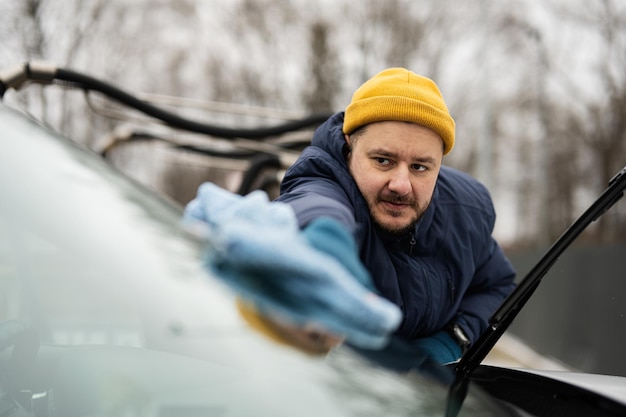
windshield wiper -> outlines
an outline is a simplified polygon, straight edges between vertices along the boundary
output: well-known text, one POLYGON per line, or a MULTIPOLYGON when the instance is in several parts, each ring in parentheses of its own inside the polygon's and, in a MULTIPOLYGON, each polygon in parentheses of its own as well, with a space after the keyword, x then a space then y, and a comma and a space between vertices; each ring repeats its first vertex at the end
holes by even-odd
POLYGON ((472 374, 492 349, 537 288, 542 279, 563 252, 587 227, 591 223, 596 220, 613 206, 624 194, 626 187, 626 166, 609 181, 608 186, 595 202, 561 235, 534 267, 517 286, 490 319, 488 327, 478 339, 463 356, 455 367, 456 378, 450 389, 447 407, 446 416, 451 417, 457 416, 467 393, 469 380, 472 374))

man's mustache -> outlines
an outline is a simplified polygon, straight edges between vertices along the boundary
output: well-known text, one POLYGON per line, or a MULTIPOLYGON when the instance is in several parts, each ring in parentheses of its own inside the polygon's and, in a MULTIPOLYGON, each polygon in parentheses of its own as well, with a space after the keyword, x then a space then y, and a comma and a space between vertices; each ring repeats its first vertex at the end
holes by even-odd
POLYGON ((379 196, 378 200, 392 203, 399 204, 414 205, 415 201, 412 197, 408 196, 402 196, 396 193, 392 192, 388 192, 380 195, 379 196))

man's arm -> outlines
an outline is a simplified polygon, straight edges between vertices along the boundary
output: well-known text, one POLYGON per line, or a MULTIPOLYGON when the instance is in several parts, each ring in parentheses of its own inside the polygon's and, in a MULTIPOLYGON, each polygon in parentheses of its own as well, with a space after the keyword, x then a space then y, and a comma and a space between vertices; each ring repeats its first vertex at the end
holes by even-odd
POLYGON ((331 218, 339 222, 349 232, 354 233, 356 226, 353 209, 350 206, 344 193, 334 184, 329 181, 325 181, 317 178, 316 180, 307 182, 296 189, 283 194, 276 200, 290 205, 297 217, 300 228, 304 228, 315 219, 323 217, 331 218))
POLYGON ((488 320, 514 288, 515 270, 496 241, 492 237, 486 248, 486 257, 484 262, 477 268, 472 283, 465 294, 456 317, 451 322, 458 323, 473 343, 488 326, 488 320))
POLYGON ((299 229, 294 212, 288 204, 269 201, 266 194, 257 190, 245 196, 240 196, 210 183, 200 185, 197 196, 185 208, 184 224, 208 242, 203 266, 215 277, 219 278, 255 307, 256 311, 271 316, 280 317, 293 325, 314 325, 359 347, 377 349, 383 347, 400 324, 402 315, 398 307, 375 293, 369 274, 358 258, 358 249, 351 233, 332 218, 320 218, 313 221, 303 230, 299 229))

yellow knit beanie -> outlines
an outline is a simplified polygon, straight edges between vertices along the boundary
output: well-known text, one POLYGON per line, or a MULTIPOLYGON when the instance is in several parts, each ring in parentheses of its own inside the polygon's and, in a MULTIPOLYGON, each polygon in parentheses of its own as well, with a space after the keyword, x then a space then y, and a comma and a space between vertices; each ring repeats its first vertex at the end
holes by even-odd
POLYGON ((403 68, 389 68, 379 73, 366 82, 355 91, 351 102, 345 110, 343 132, 349 134, 359 127, 375 122, 384 121, 404 121, 418 124, 437 132, 444 142, 444 155, 450 152, 454 146, 455 138, 455 123, 449 112, 439 89, 433 81, 403 68))

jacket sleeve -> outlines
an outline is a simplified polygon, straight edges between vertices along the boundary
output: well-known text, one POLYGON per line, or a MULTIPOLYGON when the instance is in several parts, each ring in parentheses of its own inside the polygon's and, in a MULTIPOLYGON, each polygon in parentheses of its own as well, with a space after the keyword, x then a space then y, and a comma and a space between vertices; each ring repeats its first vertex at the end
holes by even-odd
POLYGON ((339 222, 350 232, 355 233, 356 223, 354 209, 344 188, 340 185, 343 181, 335 176, 348 175, 339 167, 334 165, 330 158, 324 159, 318 155, 319 150, 311 148, 304 151, 300 160, 290 167, 281 183, 281 194, 276 200, 289 204, 293 209, 302 229, 312 221, 320 217, 329 217, 339 222))
POLYGON ((488 320, 514 288, 515 270, 496 241, 491 237, 485 248, 485 261, 477 267, 471 284, 467 290, 460 305, 457 315, 453 321, 459 324, 466 332, 471 341, 474 342, 486 328, 488 324, 488 320))
POLYGON ((291 192, 281 195, 277 200, 289 204, 295 212, 300 228, 304 228, 315 219, 322 217, 328 217, 336 220, 349 231, 353 233, 356 227, 353 213, 349 207, 331 186, 325 187, 321 184, 310 184, 302 190, 291 192))

